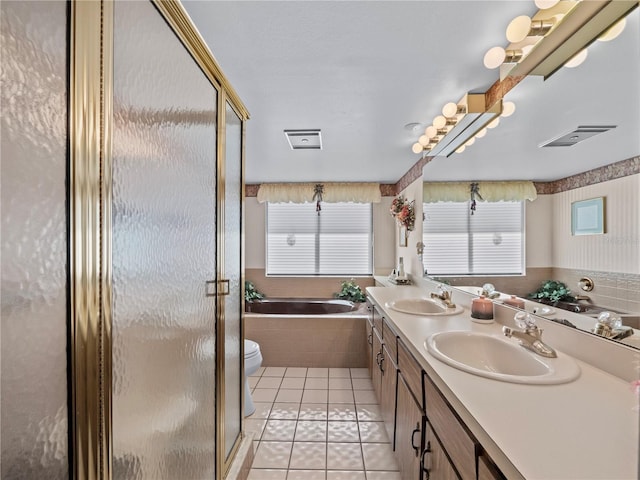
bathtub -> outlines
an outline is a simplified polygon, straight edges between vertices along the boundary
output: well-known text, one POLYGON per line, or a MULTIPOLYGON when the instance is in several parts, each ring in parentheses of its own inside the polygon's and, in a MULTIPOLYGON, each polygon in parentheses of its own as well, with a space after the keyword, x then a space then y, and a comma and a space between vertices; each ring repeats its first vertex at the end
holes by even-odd
POLYGON ((275 298, 246 303, 245 324, 245 337, 259 343, 263 359, 263 366, 298 367, 364 368, 368 365, 367 358, 366 324, 368 311, 365 304, 333 299, 297 299, 275 298))
POLYGON ((284 315, 320 315, 346 313, 352 312, 358 309, 358 304, 346 300, 330 299, 311 299, 284 298, 280 299, 265 299, 255 302, 250 302, 246 304, 246 311, 253 313, 284 315))

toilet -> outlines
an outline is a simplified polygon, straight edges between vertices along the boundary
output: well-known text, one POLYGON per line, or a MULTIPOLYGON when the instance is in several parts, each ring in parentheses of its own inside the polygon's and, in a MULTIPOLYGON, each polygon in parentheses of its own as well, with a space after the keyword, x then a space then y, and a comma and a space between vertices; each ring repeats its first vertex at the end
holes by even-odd
POLYGON ((254 413, 255 409, 248 382, 248 377, 257 371, 261 365, 263 359, 260 351, 260 347, 258 343, 248 339, 244 339, 244 367, 245 371, 244 388, 244 415, 248 416, 254 413))

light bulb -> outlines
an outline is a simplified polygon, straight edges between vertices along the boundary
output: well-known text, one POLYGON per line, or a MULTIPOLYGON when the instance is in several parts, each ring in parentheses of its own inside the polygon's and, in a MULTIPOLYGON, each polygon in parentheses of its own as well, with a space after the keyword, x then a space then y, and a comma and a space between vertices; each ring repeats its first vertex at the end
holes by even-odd
POLYGON ((492 48, 487 51, 484 57, 484 64, 486 68, 490 69, 494 69, 499 67, 504 61, 506 57, 506 53, 505 49, 499 46, 497 46, 492 48))
POLYGON ((621 20, 617 22, 603 33, 598 39, 600 41, 606 42, 617 38, 624 29, 626 25, 626 18, 622 18, 621 20))
POLYGON ((573 68, 577 67, 583 63, 587 57, 588 55, 588 50, 585 48, 572 57, 572 58, 565 63, 564 66, 568 68, 573 68))
POLYGON ((477 133, 476 133, 475 137, 478 138, 482 138, 486 135, 487 131, 487 129, 486 127, 482 129, 477 133))
POLYGON ((500 119, 500 117, 497 117, 491 121, 485 128, 492 129, 499 125, 500 119))
POLYGON ((512 43, 517 43, 523 41, 529 34, 531 27, 531 18, 525 15, 523 15, 515 18, 510 22, 507 28, 506 33, 506 38, 512 43))
POLYGON ((464 145, 467 147, 473 145, 475 142, 475 137, 471 137, 464 145))
POLYGON ((431 125, 425 129, 425 133, 430 139, 435 137, 438 133, 438 129, 435 126, 431 125))
POLYGON ((516 108, 514 103, 512 102, 506 102, 504 103, 503 104, 503 110, 500 116, 503 117, 508 117, 512 115, 515 111, 516 108))
POLYGON ((458 106, 455 102, 450 102, 445 105, 442 110, 442 114, 446 117, 453 117, 457 114, 458 110, 458 106))
POLYGON ((466 148, 464 144, 462 145, 455 150, 456 153, 463 153, 465 149, 466 148))
POLYGON ((535 2, 534 2, 536 6, 537 7, 542 10, 551 8, 560 2, 558 1, 560 0, 535 0, 535 2))
POLYGON ((412 151, 417 154, 422 153, 423 149, 423 146, 419 143, 414 143, 412 147, 412 151))
POLYGON ((429 143, 430 139, 427 135, 423 135, 419 137, 418 142, 420 144, 423 146, 427 146, 429 143))
POLYGON ((445 117, 441 115, 435 117, 432 125, 438 129, 444 128, 445 127, 447 122, 445 117))

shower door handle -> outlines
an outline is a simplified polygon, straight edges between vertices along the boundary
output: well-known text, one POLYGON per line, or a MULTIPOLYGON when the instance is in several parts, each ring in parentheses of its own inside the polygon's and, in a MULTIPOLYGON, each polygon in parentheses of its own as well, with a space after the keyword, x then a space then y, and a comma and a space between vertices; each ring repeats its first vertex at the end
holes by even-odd
POLYGON ((221 296, 225 296, 230 294, 230 280, 228 279, 221 279, 220 281, 219 279, 220 287, 220 291, 219 295, 221 296))
POLYGON ((208 297, 214 297, 216 296, 215 285, 216 281, 205 281, 205 296, 208 297))

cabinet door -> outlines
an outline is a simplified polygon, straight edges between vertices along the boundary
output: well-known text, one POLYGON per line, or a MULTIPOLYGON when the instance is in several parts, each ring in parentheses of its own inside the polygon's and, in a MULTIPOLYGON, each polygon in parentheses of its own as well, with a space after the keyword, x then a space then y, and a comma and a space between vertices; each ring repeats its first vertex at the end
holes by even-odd
POLYGON ((382 401, 382 372, 380 365, 382 362, 383 351, 382 344, 382 340, 377 329, 373 327, 372 334, 373 352, 372 379, 373 387, 379 403, 382 401))
POLYGON ((443 448, 436 437, 428 422, 426 425, 426 444, 423 456, 422 464, 423 470, 422 480, 459 480, 459 476, 451 465, 445 453, 443 448))
POLYGON ((420 478, 421 470, 420 466, 421 458, 424 442, 424 431, 425 419, 422 410, 412 394, 404 380, 402 373, 399 373, 397 377, 397 408, 396 431, 396 457, 399 467, 402 480, 415 480, 420 478))
POLYGON ((382 386, 382 390, 380 404, 381 412, 389 439, 395 448, 395 438, 394 440, 395 426, 396 398, 397 372, 397 366, 394 361, 392 353, 387 348, 387 342, 383 343, 383 355, 381 356, 382 386))
POLYGON ((491 460, 484 455, 480 455, 478 458, 478 480, 503 480, 504 476, 500 472, 496 466, 491 462, 491 460))
POLYGON ((374 363, 373 358, 373 318, 372 314, 373 308, 370 304, 367 304, 367 309, 369 310, 369 314, 366 325, 367 345, 367 365, 369 372, 370 377, 372 376, 374 363))

